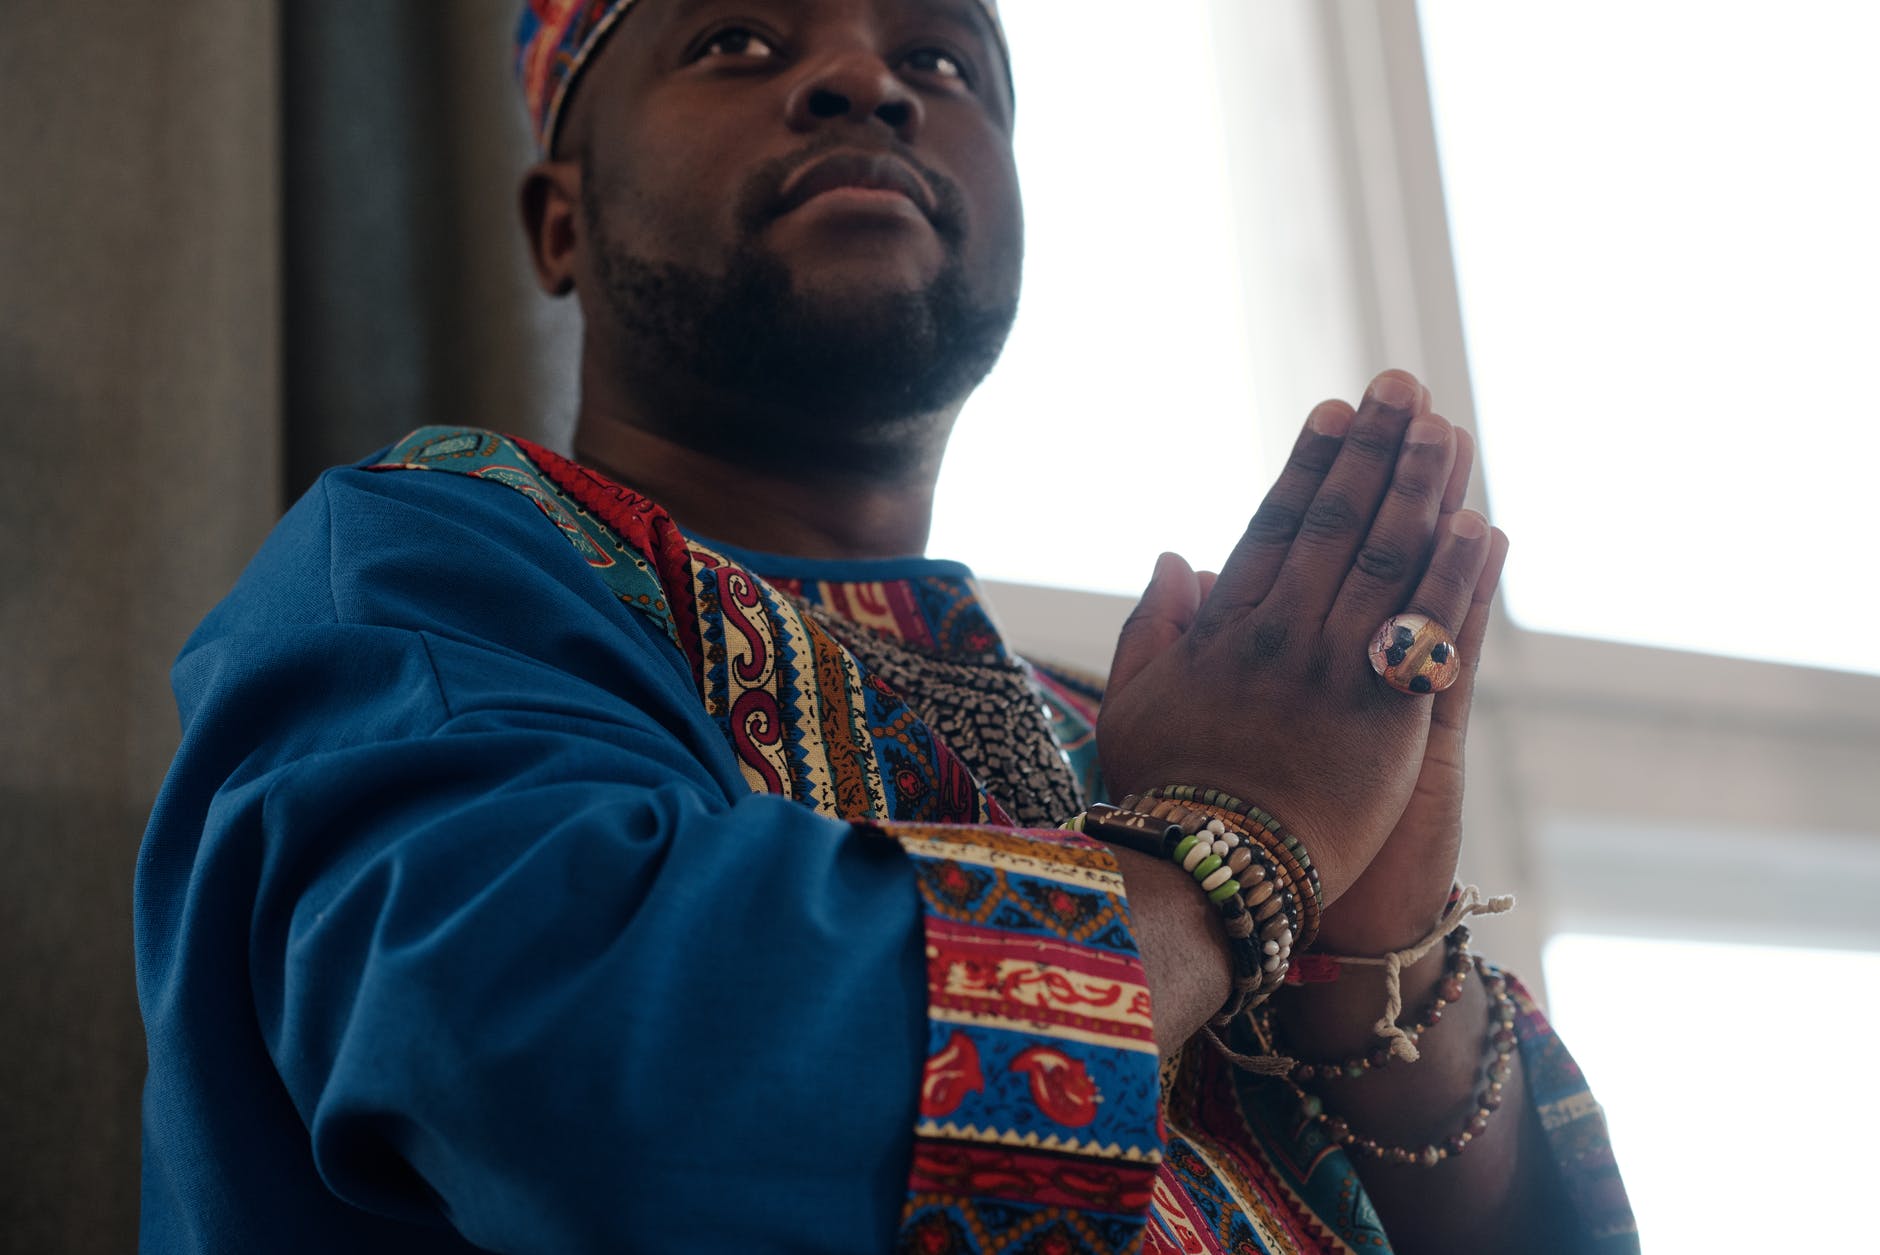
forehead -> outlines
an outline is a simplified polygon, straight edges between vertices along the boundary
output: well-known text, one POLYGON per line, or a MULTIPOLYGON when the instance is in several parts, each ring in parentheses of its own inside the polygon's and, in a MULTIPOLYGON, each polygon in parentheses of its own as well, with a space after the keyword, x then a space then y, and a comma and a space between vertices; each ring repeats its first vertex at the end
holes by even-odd
POLYGON ((984 42, 995 48, 1009 103, 1011 92, 1009 56, 995 0, 527 0, 517 32, 516 70, 534 126, 539 150, 549 153, 570 105, 574 88, 604 47, 617 43, 657 44, 677 30, 704 20, 743 13, 796 25, 850 12, 859 6, 872 10, 879 21, 934 21, 954 28, 959 36, 984 42))
MULTIPOLYGON (((725 0, 637 0, 637 7, 644 11, 637 22, 684 22, 726 7, 769 12, 779 11, 786 16, 810 20, 853 7, 853 0, 746 0, 732 5, 725 0)), ((1003 43, 996 0, 862 0, 881 17, 916 17, 946 20, 1003 43)), ((634 0, 627 0, 627 7, 635 7, 634 0)))

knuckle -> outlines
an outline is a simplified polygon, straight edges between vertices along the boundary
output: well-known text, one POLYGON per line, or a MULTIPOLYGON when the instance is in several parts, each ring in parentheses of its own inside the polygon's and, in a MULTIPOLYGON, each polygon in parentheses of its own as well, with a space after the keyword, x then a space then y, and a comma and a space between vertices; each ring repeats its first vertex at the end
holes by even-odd
POLYGON ((1439 490, 1434 480, 1426 475, 1406 473, 1401 473, 1393 478, 1389 490, 1389 495, 1404 504, 1420 510, 1436 501, 1439 490))
POLYGON ((1257 544, 1268 544, 1290 540, 1299 530, 1302 522, 1302 511, 1290 503, 1270 500, 1260 506, 1250 520, 1245 533, 1247 539, 1257 544))
POLYGON ((1203 614, 1180 639, 1176 645, 1192 658, 1213 643, 1227 627, 1227 620, 1221 617, 1203 614))
POLYGON ((1400 445, 1400 433, 1393 428, 1381 424, 1365 423, 1355 425, 1346 438, 1344 445, 1346 451, 1374 460, 1388 460, 1396 458, 1400 445))
POLYGON ((1401 581, 1410 573, 1411 559, 1401 548, 1385 542, 1373 541, 1362 547, 1355 560, 1355 567, 1364 574, 1374 579, 1389 583, 1401 581))
POLYGON ((1284 621, 1268 620, 1256 624, 1244 635, 1241 650, 1244 663, 1252 668, 1272 663, 1285 654, 1290 638, 1290 629, 1284 621))
POLYGON ((1460 600, 1466 607, 1474 582, 1474 566, 1467 551, 1458 547, 1447 552, 1439 551, 1436 559, 1432 561, 1425 577, 1426 584, 1443 595, 1446 600, 1460 600))
POLYGON ((1282 471, 1282 476, 1300 478, 1316 478, 1326 473, 1335 461, 1340 445, 1334 440, 1322 438, 1297 447, 1289 454, 1282 471))
POLYGON ((1464 600, 1466 590, 1451 572, 1445 572, 1433 566, 1424 576, 1417 589, 1410 608, 1412 612, 1423 614, 1455 636, 1460 630, 1462 617, 1454 608, 1464 600))
POLYGON ((1363 521, 1355 507, 1348 498, 1336 493, 1326 493, 1315 499, 1301 520, 1299 530, 1302 535, 1317 537, 1339 536, 1355 531, 1363 521))

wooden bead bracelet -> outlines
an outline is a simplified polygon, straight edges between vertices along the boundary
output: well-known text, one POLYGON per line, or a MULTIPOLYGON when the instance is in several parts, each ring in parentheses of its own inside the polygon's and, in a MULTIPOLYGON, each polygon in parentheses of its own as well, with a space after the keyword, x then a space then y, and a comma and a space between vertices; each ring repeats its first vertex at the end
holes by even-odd
POLYGON ((1484 1133, 1493 1114, 1502 1106, 1505 1083, 1512 1069, 1518 1039, 1514 1028, 1518 1012, 1504 978, 1477 959, 1474 964, 1492 1001, 1486 1045, 1487 1062, 1476 1095, 1476 1107, 1457 1131, 1444 1139, 1418 1147, 1389 1146, 1352 1130, 1346 1120, 1326 1112, 1323 1101, 1290 1076, 1283 1078, 1294 1091, 1307 1118, 1320 1124, 1330 1138, 1350 1152, 1362 1153, 1380 1161, 1405 1166, 1433 1167, 1450 1157, 1458 1155, 1484 1133))
POLYGON ((1299 948, 1304 949, 1316 933, 1323 906, 1319 874, 1305 846, 1266 811, 1220 790, 1190 785, 1176 785, 1149 789, 1139 800, 1165 799, 1199 808, 1214 814, 1236 816, 1242 827, 1249 823, 1260 831, 1262 843, 1292 870, 1305 902, 1305 940, 1299 948))
POLYGON ((1235 813, 1143 795, 1124 798, 1122 806, 1095 805, 1066 825, 1107 841, 1177 863, 1192 876, 1221 913, 1234 965, 1234 990, 1212 1024, 1224 1025, 1267 997, 1285 981, 1293 953, 1304 946, 1302 902, 1314 899, 1298 859, 1288 858, 1271 829, 1243 825, 1235 813))

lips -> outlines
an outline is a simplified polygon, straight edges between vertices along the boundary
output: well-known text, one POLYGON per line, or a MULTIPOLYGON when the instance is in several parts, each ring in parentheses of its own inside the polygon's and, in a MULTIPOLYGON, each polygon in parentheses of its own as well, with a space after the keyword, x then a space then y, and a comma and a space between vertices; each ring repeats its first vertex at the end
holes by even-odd
POLYGON ((785 182, 776 212, 780 216, 793 211, 819 195, 836 189, 853 188, 895 192, 905 196, 927 216, 934 215, 936 204, 933 192, 915 171, 903 161, 885 154, 837 153, 800 169, 785 182))

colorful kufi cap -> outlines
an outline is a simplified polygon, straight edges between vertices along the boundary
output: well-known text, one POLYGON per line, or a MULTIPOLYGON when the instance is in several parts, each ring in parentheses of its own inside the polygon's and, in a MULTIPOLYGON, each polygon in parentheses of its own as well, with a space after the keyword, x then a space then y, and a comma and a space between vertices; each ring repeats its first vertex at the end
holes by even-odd
MULTIPOLYGON (((527 0, 518 28, 516 67, 540 153, 552 152, 557 128, 574 83, 609 33, 638 0, 527 0)), ((1003 55, 1009 58, 995 0, 977 0, 990 18, 1003 55)))

